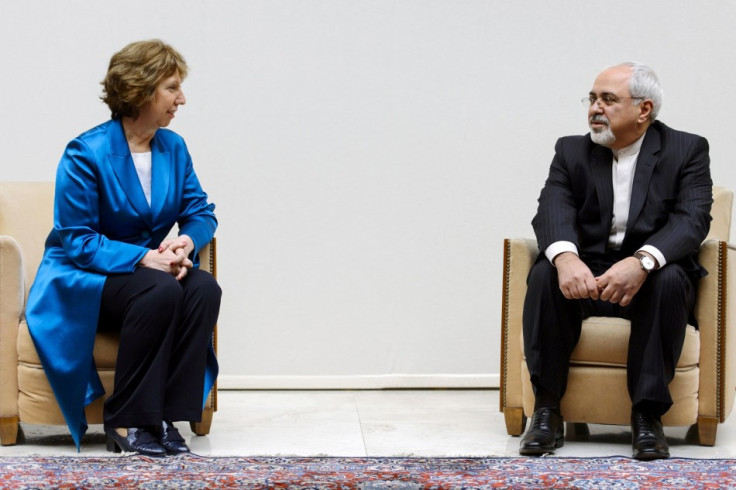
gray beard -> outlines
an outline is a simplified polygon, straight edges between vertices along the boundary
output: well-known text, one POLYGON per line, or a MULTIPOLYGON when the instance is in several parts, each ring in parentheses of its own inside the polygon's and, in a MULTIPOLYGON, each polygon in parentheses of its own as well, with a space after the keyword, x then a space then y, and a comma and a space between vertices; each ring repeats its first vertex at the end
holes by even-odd
POLYGON ((616 138, 612 131, 611 131, 610 127, 607 127, 603 130, 597 132, 591 129, 591 138, 594 143, 607 147, 609 147, 615 142, 616 138))

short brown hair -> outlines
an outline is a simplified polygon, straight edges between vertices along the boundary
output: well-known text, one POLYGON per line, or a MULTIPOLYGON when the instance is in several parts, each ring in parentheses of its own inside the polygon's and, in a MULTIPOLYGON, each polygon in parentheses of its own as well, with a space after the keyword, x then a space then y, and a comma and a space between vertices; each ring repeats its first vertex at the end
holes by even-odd
POLYGON ((162 80, 178 72, 182 79, 186 77, 188 69, 184 58, 171 46, 159 40, 138 41, 129 44, 112 56, 105 79, 101 83, 104 88, 101 98, 110 108, 113 119, 119 119, 125 116, 134 118, 138 116, 140 108, 146 103, 152 100, 157 86, 162 80))

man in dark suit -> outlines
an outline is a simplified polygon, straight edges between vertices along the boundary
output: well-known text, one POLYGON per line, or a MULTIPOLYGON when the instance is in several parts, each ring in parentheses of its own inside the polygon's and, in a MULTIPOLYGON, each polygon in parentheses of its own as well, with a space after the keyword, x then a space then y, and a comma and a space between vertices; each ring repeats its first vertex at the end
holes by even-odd
POLYGON ((625 63, 601 71, 584 103, 588 107, 589 135, 559 138, 548 176, 540 196, 538 211, 532 222, 541 253, 529 275, 523 315, 524 350, 535 395, 535 410, 530 427, 520 444, 521 455, 542 455, 562 446, 564 440, 560 401, 566 389, 570 355, 580 336, 582 319, 592 316, 620 316, 631 320, 627 378, 632 407, 633 454, 637 460, 670 457, 660 418, 673 403, 668 390, 684 341, 685 329, 692 312, 696 281, 706 273, 697 262, 697 249, 709 231, 712 191, 707 140, 699 136, 674 130, 656 120, 663 95, 656 76, 649 67, 636 63, 625 63))

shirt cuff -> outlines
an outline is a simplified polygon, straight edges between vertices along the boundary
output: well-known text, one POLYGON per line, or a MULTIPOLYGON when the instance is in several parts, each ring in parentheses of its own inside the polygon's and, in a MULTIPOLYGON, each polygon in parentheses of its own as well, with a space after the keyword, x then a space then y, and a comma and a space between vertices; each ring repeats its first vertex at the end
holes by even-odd
POLYGON ((556 256, 564 252, 571 252, 575 254, 575 255, 579 255, 576 245, 574 243, 567 241, 558 241, 551 244, 545 251, 545 255, 550 262, 554 265, 553 261, 556 256))
POLYGON ((655 247, 650 245, 643 245, 638 251, 646 252, 650 254, 657 260, 659 268, 663 268, 666 263, 666 260, 662 253, 655 247))

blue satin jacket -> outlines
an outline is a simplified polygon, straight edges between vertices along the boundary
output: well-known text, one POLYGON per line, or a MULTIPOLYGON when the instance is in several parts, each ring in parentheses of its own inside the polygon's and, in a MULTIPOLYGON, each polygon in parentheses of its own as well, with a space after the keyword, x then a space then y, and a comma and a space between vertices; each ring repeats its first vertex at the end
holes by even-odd
MULTIPOLYGON (((151 249, 157 247, 177 222, 181 233, 190 236, 195 245, 194 255, 213 238, 217 223, 213 208, 198 181, 184 140, 171 130, 159 129, 151 142, 152 162, 151 206, 146 201, 120 121, 111 120, 84 133, 69 143, 58 166, 55 191, 54 226, 46 241, 44 255, 29 294, 26 310, 27 324, 47 376, 78 449, 81 438, 88 428, 83 407, 105 393, 92 357, 103 287, 108 274, 132 273, 140 259, 151 249)), ((203 396, 205 400, 217 375, 217 362, 210 348, 203 396)))

